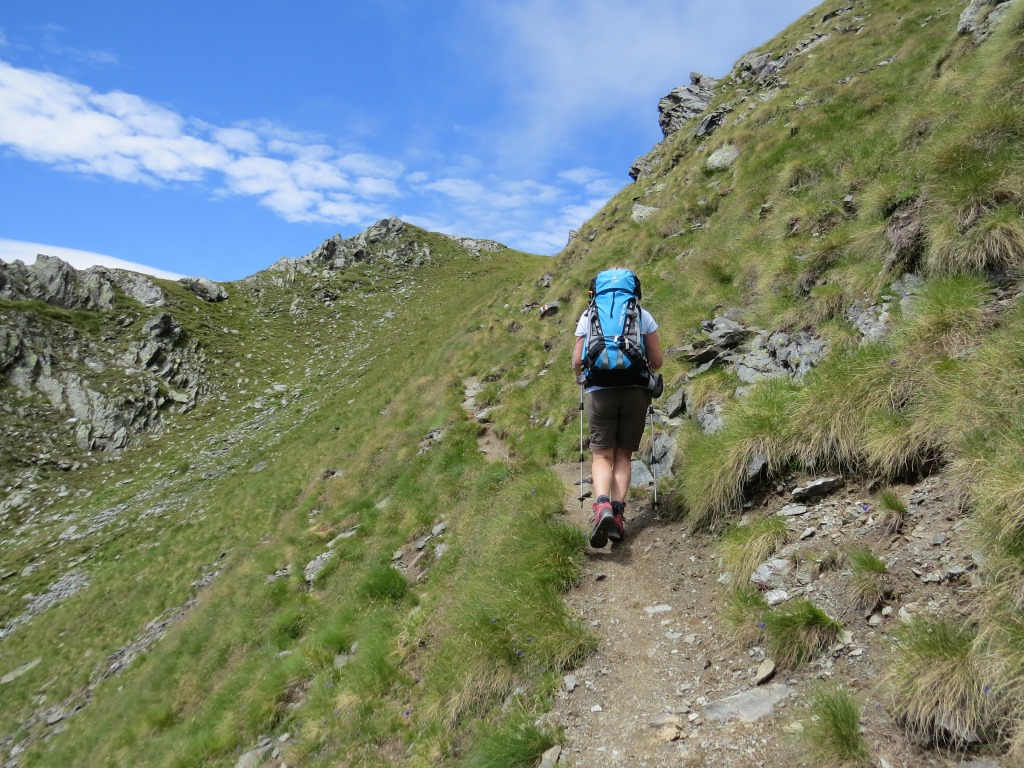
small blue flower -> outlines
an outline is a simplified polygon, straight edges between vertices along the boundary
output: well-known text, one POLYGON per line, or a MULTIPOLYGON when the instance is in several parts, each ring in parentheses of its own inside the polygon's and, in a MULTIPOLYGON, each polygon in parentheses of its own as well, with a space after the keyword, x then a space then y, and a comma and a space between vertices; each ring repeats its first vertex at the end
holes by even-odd
POLYGON ((489 622, 493 624, 497 622, 497 618, 491 618, 489 622))
POLYGON ((762 628, 766 627, 766 622, 762 621, 759 622, 759 627, 762 628))
POLYGON ((411 713, 411 710, 408 709, 404 711, 404 716, 406 717, 410 717, 411 713))
POLYGON ((892 365, 898 365, 898 360, 893 360, 889 363, 892 365))
POLYGON ((515 655, 520 658, 524 656, 524 652, 520 649, 516 649, 515 651, 515 655))
POLYGON ((534 637, 533 636, 529 636, 527 639, 528 644, 529 643, 531 643, 534 641, 534 637))

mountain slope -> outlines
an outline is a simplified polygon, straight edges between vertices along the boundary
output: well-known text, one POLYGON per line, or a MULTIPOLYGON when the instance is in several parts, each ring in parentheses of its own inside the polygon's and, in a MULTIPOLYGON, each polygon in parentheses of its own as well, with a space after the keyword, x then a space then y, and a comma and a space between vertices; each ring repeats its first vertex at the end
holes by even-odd
MULTIPOLYGON (((17 764, 237 765, 534 765, 549 746, 584 755, 587 729, 543 713, 564 690, 564 674, 625 656, 614 633, 589 623, 600 610, 586 598, 629 586, 629 568, 646 587, 677 568, 679 588, 700 577, 699 610, 680 603, 689 634, 736 644, 713 673, 684 647, 678 674, 705 675, 706 692, 639 691, 655 699, 686 694, 662 723, 697 758, 725 744, 706 722, 716 697, 753 688, 751 662, 769 654, 796 690, 784 717, 754 729, 762 742, 729 758, 738 766, 781 755, 815 764, 837 757, 792 751, 780 728, 797 722, 824 745, 820 722, 846 726, 851 760, 862 760, 857 716, 833 721, 801 707, 816 697, 812 677, 846 683, 826 695, 866 705, 867 754, 909 766, 973 749, 1012 766, 1021 754, 1022 484, 1020 264, 1024 255, 1022 107, 1024 11, 1018 2, 947 4, 933 0, 827 2, 746 57, 713 87, 707 109, 676 128, 635 168, 639 181, 623 188, 553 262, 384 222, 352 241, 328 240, 308 257, 227 287, 228 300, 211 303, 176 284, 157 283, 201 367, 204 388, 186 413, 148 374, 125 374, 165 398, 158 435, 139 437, 120 453, 78 455, 78 426, 56 427, 50 448, 7 452, 2 597, 3 744, 17 764), (595 570, 583 551, 583 520, 552 464, 571 480, 579 452, 578 390, 568 377, 572 329, 593 272, 619 263, 637 268, 669 354, 656 443, 642 453, 658 466, 662 505, 656 521, 648 488, 635 490, 633 538, 615 552, 608 586, 589 581, 563 605, 563 593, 595 570), (844 477, 844 487, 787 510, 794 487, 823 473, 844 477), (481 430, 504 443, 509 458, 492 462, 477 446, 481 430), (677 547, 695 561, 650 556, 677 547), (468 410, 462 407, 468 379, 479 381, 468 410)), ((118 288, 115 307, 92 314, 7 299, 0 311, 69 337, 69 373, 94 381, 75 349, 145 343, 153 314, 118 288)), ((37 418, 67 418, 43 393, 19 390, 0 426, 28 441, 37 418)), ((677 740, 650 746, 650 765, 687 759, 677 740)), ((610 750, 585 754, 590 766, 620 759, 610 750)), ((660 655, 643 672, 656 681, 660 655)))

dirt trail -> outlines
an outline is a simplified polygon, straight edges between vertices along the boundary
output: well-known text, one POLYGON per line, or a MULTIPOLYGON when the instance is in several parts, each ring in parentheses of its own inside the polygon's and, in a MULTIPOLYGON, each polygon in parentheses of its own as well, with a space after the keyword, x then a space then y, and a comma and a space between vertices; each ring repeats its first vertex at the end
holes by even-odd
MULTIPOLYGON (((942 609, 963 613, 969 609, 963 574, 972 568, 967 559, 941 543, 959 539, 964 519, 946 479, 939 476, 896 490, 911 503, 906 535, 881 539, 867 489, 853 484, 810 506, 806 516, 790 518, 794 543, 774 556, 807 562, 829 549, 860 542, 885 552, 892 572, 893 598, 884 611, 868 618, 849 611, 846 577, 840 570, 786 586, 796 595, 807 593, 828 613, 841 619, 848 632, 820 658, 796 671, 781 671, 757 680, 767 655, 762 647, 737 647, 728 635, 723 613, 728 590, 722 585, 715 538, 690 532, 684 522, 661 516, 642 492, 626 509, 626 540, 599 550, 587 547, 582 582, 565 596, 568 607, 598 638, 598 649, 564 679, 551 711, 541 720, 564 730, 559 764, 573 768, 674 768, 703 765, 730 768, 812 765, 798 740, 807 716, 803 696, 812 684, 823 679, 840 679, 862 699, 862 727, 876 765, 886 768, 944 767, 1003 768, 1001 760, 985 757, 960 759, 911 746, 886 710, 885 686, 876 684, 891 649, 890 632, 898 611, 924 612, 942 609)), ((591 527, 591 497, 580 506, 580 464, 567 462, 552 468, 565 485, 564 511, 586 537, 591 527)), ((510 450, 487 425, 486 411, 474 402, 480 383, 467 379, 465 408, 481 425, 479 448, 491 461, 510 459, 510 450)), ((747 512, 752 516, 778 513, 790 500, 782 490, 808 478, 791 477, 747 512)), ((584 494, 590 495, 589 463, 584 466, 584 494)))
MULTIPOLYGON (((716 724, 709 728, 700 713, 705 702, 748 689, 758 662, 746 653, 732 654, 714 621, 719 605, 718 569, 711 555, 710 541, 687 532, 684 525, 660 518, 647 500, 634 509, 627 508, 626 539, 621 544, 601 550, 588 549, 582 584, 566 597, 571 610, 598 634, 599 650, 567 678, 554 709, 547 717, 565 729, 566 740, 561 764, 599 768, 605 766, 669 766, 713 764, 723 766, 772 765, 765 744, 776 725, 770 717, 751 725, 716 724)), ((566 510, 578 520, 581 531, 589 531, 589 498, 579 512, 579 464, 563 464, 554 468, 566 484, 566 510)))

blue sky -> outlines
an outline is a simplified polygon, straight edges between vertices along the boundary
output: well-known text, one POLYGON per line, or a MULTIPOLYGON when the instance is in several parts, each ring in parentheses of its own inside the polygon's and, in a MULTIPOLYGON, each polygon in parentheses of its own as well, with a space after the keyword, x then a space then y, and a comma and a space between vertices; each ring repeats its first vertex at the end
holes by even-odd
POLYGON ((555 254, 577 228, 628 182, 629 164, 661 139, 656 102, 695 71, 722 77, 740 55, 759 46, 818 4, 809 0, 453 0, 217 1, 37 0, 4 4, 0 25, 0 259, 31 258, 39 251, 99 262, 109 256, 173 273, 232 280, 257 272, 282 256, 301 256, 335 233, 348 237, 391 215, 429 229, 491 240, 536 253, 555 254))

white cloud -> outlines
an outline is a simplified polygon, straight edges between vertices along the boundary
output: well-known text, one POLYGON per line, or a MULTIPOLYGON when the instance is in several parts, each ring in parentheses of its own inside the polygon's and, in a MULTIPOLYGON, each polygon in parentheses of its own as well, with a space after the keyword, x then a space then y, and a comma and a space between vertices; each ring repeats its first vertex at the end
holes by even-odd
POLYGON ((400 195, 396 181, 404 171, 402 163, 366 153, 341 153, 317 139, 264 122, 224 127, 190 120, 165 107, 125 92, 96 93, 90 88, 54 74, 15 67, 0 60, 0 142, 27 158, 67 170, 110 177, 120 181, 156 185, 171 181, 201 183, 212 186, 217 194, 249 195, 289 222, 369 223, 381 210, 359 198, 380 198, 400 195))
POLYGON ((37 255, 43 254, 60 258, 77 269, 84 269, 98 265, 137 272, 165 279, 176 280, 184 276, 180 274, 121 259, 108 255, 46 244, 7 239, 0 239, 0 261, 10 262, 20 260, 28 264, 33 263, 37 255))

